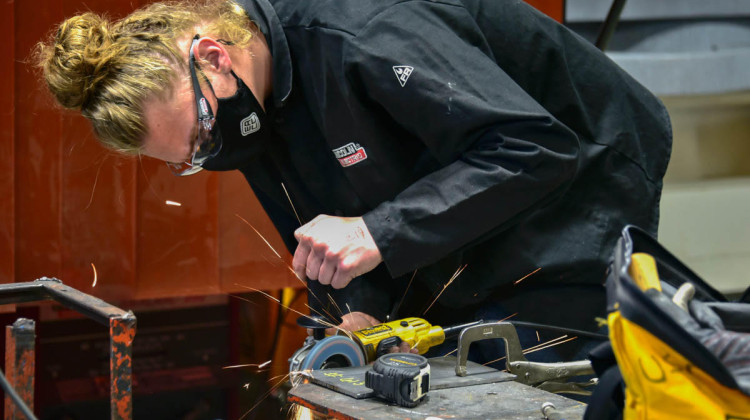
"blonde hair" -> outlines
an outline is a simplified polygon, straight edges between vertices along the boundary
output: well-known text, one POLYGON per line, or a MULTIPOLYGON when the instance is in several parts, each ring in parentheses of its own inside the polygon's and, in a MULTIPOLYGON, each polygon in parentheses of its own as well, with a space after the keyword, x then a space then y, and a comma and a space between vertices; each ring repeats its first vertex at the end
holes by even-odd
POLYGON ((240 6, 229 0, 206 0, 156 3, 143 8, 116 22, 111 22, 105 17, 88 12, 68 19, 62 23, 48 41, 37 45, 35 59, 52 94, 63 107, 80 111, 92 123, 95 134, 104 145, 121 152, 134 154, 138 152, 146 130, 143 107, 145 100, 155 96, 160 97, 169 91, 176 77, 175 68, 187 69, 187 63, 176 44, 177 37, 192 36, 200 27, 205 34, 225 39, 240 48, 248 46, 256 28, 240 6))

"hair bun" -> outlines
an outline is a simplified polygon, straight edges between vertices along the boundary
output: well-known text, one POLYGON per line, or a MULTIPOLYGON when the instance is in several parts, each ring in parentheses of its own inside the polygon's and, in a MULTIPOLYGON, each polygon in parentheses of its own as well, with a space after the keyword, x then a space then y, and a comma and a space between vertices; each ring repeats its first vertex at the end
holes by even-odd
POLYGON ((105 19, 93 13, 86 13, 68 19, 60 25, 52 41, 47 45, 40 44, 38 65, 43 69, 46 81, 51 91, 63 107, 75 109, 85 109, 87 103, 97 92, 102 82, 105 82, 114 66, 113 62, 117 56, 110 31, 110 23, 105 19))

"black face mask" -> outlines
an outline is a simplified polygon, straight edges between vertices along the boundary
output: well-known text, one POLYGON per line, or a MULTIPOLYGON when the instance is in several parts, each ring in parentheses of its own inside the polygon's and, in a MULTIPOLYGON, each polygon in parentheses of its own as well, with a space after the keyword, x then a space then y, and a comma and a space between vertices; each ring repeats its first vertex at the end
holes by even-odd
POLYGON ((221 136, 222 147, 219 153, 205 162, 202 166, 205 170, 223 171, 239 169, 248 165, 263 152, 270 139, 270 128, 266 114, 252 92, 240 78, 232 70, 231 75, 236 79, 238 88, 233 96, 226 98, 218 98, 218 108, 216 114, 216 122, 212 130, 212 135, 216 137, 221 136))

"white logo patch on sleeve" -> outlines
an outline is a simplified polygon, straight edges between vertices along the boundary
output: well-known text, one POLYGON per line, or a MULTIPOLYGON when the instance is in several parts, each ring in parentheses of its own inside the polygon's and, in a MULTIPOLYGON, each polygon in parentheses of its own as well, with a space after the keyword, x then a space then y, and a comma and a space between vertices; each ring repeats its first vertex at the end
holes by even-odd
POLYGON ((393 66, 393 69, 399 82, 402 87, 404 87, 408 79, 412 73, 414 69, 412 66, 393 66))
POLYGON ((254 112, 242 120, 240 124, 241 132, 242 136, 246 136, 255 132, 260 129, 260 122, 257 114, 254 112))

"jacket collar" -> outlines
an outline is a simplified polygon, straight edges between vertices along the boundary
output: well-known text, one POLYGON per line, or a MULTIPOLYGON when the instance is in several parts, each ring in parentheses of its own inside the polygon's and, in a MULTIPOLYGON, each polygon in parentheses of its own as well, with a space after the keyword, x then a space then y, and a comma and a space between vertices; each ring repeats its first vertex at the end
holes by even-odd
POLYGON ((288 44, 282 25, 273 7, 268 0, 242 0, 238 3, 243 7, 251 20, 256 23, 266 39, 272 56, 273 91, 274 108, 281 108, 289 96, 292 88, 292 66, 288 44))

